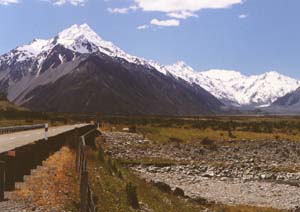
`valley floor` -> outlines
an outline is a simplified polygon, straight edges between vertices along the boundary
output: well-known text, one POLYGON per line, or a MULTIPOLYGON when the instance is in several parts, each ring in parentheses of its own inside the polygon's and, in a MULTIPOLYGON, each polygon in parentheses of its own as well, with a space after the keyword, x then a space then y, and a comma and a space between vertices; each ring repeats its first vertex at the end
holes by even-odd
MULTIPOLYGON (((218 120, 198 119, 147 119, 139 118, 135 120, 110 119, 117 124, 103 123, 101 130, 104 134, 96 139, 97 148, 87 150, 89 175, 93 193, 99 211, 106 211, 127 212, 132 211, 155 212, 197 212, 201 211, 212 212, 256 212, 299 211, 300 201, 300 141, 300 122, 297 118, 276 120, 278 119, 238 118, 234 121, 225 117, 218 120), (133 193, 137 196, 140 208, 134 209, 130 203, 133 193), (129 130, 135 133, 124 132, 129 130)), ((78 211, 79 205, 79 189, 78 178, 75 172, 75 152, 65 147, 48 159, 43 166, 33 171, 31 176, 26 177, 25 183, 18 184, 18 190, 8 194, 9 201, 0 203, 0 211, 18 212, 23 211, 60 211, 78 211)))
POLYGON ((153 181, 167 183, 173 190, 177 187, 183 189, 185 194, 193 199, 203 198, 210 202, 215 202, 224 205, 231 205, 237 207, 241 205, 245 205, 257 207, 254 211, 273 210, 296 210, 300 204, 300 143, 295 142, 267 140, 263 141, 248 141, 223 142, 215 143, 211 141, 191 143, 185 143, 181 141, 171 141, 162 143, 149 140, 138 134, 115 132, 105 132, 106 140, 103 146, 107 153, 118 159, 119 162, 129 167, 138 175, 149 182, 153 181))

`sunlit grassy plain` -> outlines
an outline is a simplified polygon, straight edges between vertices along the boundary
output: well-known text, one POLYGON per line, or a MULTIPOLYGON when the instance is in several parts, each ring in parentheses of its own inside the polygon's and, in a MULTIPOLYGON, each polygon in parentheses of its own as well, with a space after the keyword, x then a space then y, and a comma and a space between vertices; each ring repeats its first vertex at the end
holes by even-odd
POLYGON ((300 141, 300 118, 296 117, 213 117, 209 118, 205 117, 199 118, 185 118, 181 119, 177 118, 158 119, 154 119, 142 122, 135 120, 120 119, 119 123, 114 120, 111 122, 107 122, 103 124, 103 128, 107 130, 113 130, 117 131, 132 125, 136 126, 137 132, 142 134, 149 139, 153 141, 164 142, 162 143, 168 142, 170 138, 178 138, 187 143, 200 141, 206 138, 221 142, 232 141, 250 141, 270 140, 293 141, 300 141))
POLYGON ((191 142, 195 142, 203 140, 204 138, 208 138, 217 141, 227 141, 234 140, 243 141, 264 140, 283 140, 296 141, 300 141, 300 134, 296 133, 292 134, 279 132, 267 133, 260 133, 241 131, 231 131, 233 136, 229 136, 228 131, 217 130, 209 129, 202 130, 196 129, 174 128, 165 128, 153 127, 149 126, 147 127, 142 127, 138 128, 138 131, 144 134, 148 138, 155 141, 166 142, 172 137, 178 138, 184 141, 189 143, 191 142))

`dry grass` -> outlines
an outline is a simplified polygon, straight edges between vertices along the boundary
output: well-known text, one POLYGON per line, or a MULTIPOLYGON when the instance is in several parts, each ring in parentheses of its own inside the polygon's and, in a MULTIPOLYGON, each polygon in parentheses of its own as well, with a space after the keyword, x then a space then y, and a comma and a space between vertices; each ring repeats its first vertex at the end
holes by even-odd
POLYGON ((283 212, 283 210, 281 210, 270 208, 259 207, 247 206, 243 206, 239 205, 241 206, 225 206, 222 208, 215 210, 218 212, 283 212))
POLYGON ((0 100, 0 111, 29 111, 29 109, 22 107, 17 106, 10 102, 4 100, 0 100))
POLYGON ((211 129, 207 129, 203 130, 190 128, 166 128, 146 126, 140 126, 137 130, 151 140, 156 141, 167 143, 170 137, 175 137, 181 139, 186 142, 191 142, 200 141, 205 138, 208 138, 217 141, 240 140, 245 140, 249 141, 254 140, 277 140, 275 139, 283 140, 296 141, 300 141, 300 134, 276 133, 261 133, 242 131, 231 131, 234 137, 230 137, 228 131, 215 130, 211 129))
POLYGON ((44 211, 58 212, 62 211, 66 208, 68 208, 68 211, 75 211, 79 210, 73 207, 73 202, 78 200, 79 189, 79 185, 76 179, 75 166, 75 156, 73 152, 67 147, 63 147, 60 151, 51 156, 44 164, 42 168, 36 170, 35 173, 28 178, 20 190, 16 191, 12 194, 12 199, 16 201, 24 201, 29 204, 38 207, 42 207, 44 211))

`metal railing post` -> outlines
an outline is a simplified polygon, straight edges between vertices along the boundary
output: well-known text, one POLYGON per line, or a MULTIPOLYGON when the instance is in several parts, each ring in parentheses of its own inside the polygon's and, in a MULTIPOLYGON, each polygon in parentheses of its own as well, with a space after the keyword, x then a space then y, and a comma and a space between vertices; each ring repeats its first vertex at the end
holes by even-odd
POLYGON ((4 198, 5 184, 5 162, 1 161, 0 162, 0 201, 4 201, 4 200, 5 196, 4 198))
POLYGON ((87 170, 87 161, 85 149, 86 147, 86 137, 96 130, 96 128, 92 130, 91 130, 80 137, 79 137, 77 146, 76 157, 76 169, 78 173, 80 180, 80 212, 95 212, 96 210, 96 206, 93 200, 93 197, 89 182, 89 174, 87 170))

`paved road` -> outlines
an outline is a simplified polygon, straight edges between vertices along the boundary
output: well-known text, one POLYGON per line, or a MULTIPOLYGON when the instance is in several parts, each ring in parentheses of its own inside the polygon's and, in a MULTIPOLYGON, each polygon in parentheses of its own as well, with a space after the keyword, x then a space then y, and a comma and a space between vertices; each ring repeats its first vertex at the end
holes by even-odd
MULTIPOLYGON (((45 131, 44 128, 42 129, 32 130, 13 133, 10 134, 0 135, 0 153, 15 149, 16 148, 31 143, 40 139, 43 139, 45 135, 45 131)), ((68 125, 56 127, 50 127, 48 131, 48 137, 51 137, 68 131, 72 130, 77 127, 78 128, 88 125, 86 124, 79 124, 75 125, 68 125)))

